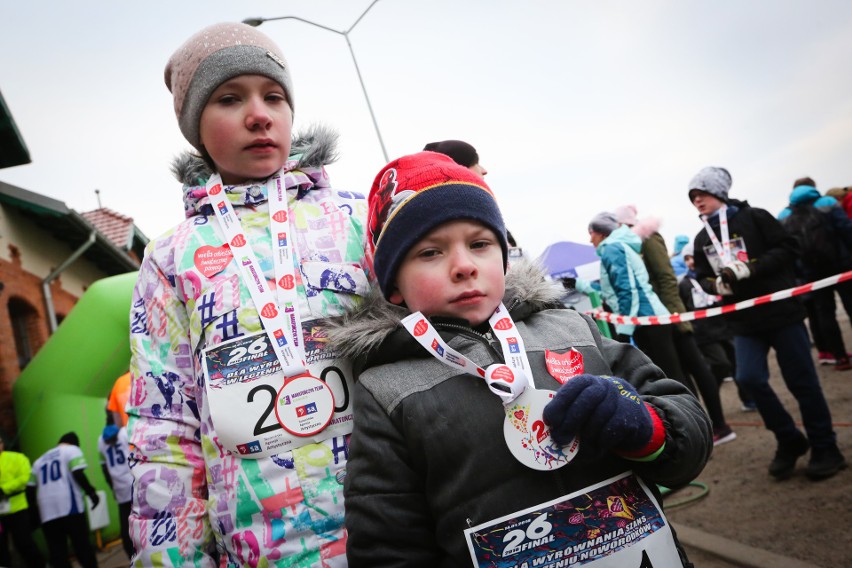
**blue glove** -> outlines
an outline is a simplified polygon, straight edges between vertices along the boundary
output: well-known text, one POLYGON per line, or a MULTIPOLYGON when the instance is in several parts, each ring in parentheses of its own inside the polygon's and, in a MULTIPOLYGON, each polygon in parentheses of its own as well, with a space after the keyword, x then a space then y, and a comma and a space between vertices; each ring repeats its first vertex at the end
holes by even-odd
POLYGON ((543 411, 544 420, 550 426, 553 439, 560 444, 568 443, 574 436, 579 436, 581 446, 593 446, 596 451, 612 450, 619 452, 634 452, 648 446, 654 432, 654 422, 648 410, 632 385, 623 379, 585 374, 570 378, 558 391, 543 411))

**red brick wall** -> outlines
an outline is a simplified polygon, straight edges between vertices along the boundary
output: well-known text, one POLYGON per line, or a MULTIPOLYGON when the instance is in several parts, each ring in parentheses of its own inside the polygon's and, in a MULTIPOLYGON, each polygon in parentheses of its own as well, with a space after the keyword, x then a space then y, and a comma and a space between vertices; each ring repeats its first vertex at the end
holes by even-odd
MULTIPOLYGON (((17 430, 12 402, 12 386, 20 373, 13 329, 9 309, 9 301, 15 299, 26 304, 35 311, 36 316, 30 324, 28 330, 33 356, 44 345, 49 336, 49 326, 42 287, 42 278, 22 270, 19 252, 15 246, 10 246, 12 261, 0 260, 0 282, 4 286, 0 290, 0 335, 3 339, 0 343, 0 427, 7 435, 11 435, 17 430)), ((72 310, 78 298, 62 289, 61 278, 57 278, 50 286, 56 316, 59 321, 72 310)))

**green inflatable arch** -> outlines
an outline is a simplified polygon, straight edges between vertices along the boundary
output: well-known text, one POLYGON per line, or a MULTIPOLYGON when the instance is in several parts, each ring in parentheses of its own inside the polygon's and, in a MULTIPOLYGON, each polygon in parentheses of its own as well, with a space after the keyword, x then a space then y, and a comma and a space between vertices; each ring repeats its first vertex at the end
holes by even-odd
POLYGON ((129 334, 129 318, 133 288, 138 274, 134 272, 99 280, 91 285, 46 343, 19 376, 13 388, 13 397, 18 426, 18 435, 21 449, 32 461, 56 444, 63 434, 73 430, 78 434, 87 463, 86 475, 95 488, 107 492, 111 523, 100 534, 107 540, 121 537, 113 495, 100 470, 97 441, 106 421, 105 405, 115 380, 128 370, 130 357, 129 334))

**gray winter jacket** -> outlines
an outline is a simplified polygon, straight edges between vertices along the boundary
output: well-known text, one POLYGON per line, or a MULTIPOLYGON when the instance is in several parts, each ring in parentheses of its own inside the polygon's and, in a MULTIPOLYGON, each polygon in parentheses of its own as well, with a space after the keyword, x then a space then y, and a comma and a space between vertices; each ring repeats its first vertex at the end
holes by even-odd
MULTIPOLYGON (((556 390, 561 384, 547 372, 544 350, 562 353, 574 348, 582 354, 586 373, 624 377, 636 387, 643 400, 653 406, 666 427, 665 451, 652 462, 638 462, 583 447, 575 460, 557 471, 535 471, 516 461, 507 448, 503 434, 504 410, 500 399, 489 391, 484 381, 461 374, 433 358, 398 323, 408 312, 376 297, 329 332, 332 343, 350 356, 361 356, 353 398, 356 409, 345 488, 348 541, 347 554, 350 566, 469 566, 471 562, 463 531, 470 527, 566 495, 632 469, 647 483, 675 487, 685 484, 701 473, 712 448, 711 424, 696 398, 679 382, 668 379, 644 354, 630 345, 602 338, 593 320, 572 310, 555 308, 562 290, 545 283, 535 267, 514 264, 507 277, 506 304, 524 341, 537 388, 556 390)), ((431 320, 448 344, 483 367, 502 360, 500 348, 489 335, 469 328, 464 320, 447 321, 436 318, 431 320)))

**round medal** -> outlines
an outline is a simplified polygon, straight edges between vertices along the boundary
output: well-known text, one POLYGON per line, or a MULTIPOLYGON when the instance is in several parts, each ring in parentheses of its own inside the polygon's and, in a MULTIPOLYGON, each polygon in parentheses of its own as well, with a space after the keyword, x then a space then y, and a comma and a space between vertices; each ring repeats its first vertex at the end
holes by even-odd
POLYGON ((275 411, 278 421, 286 431, 295 436, 310 436, 318 433, 324 429, 332 419, 335 405, 333 393, 326 383, 315 377, 308 375, 300 375, 286 380, 285 384, 278 392, 275 405, 275 411))
POLYGON ((545 471, 557 469, 565 465, 575 457, 579 449, 579 440, 575 437, 567 446, 561 446, 551 439, 549 428, 543 420, 543 409, 554 395, 555 391, 527 389, 512 402, 505 405, 506 417, 504 423, 504 437, 508 447, 515 458, 523 464, 533 469, 545 471))

